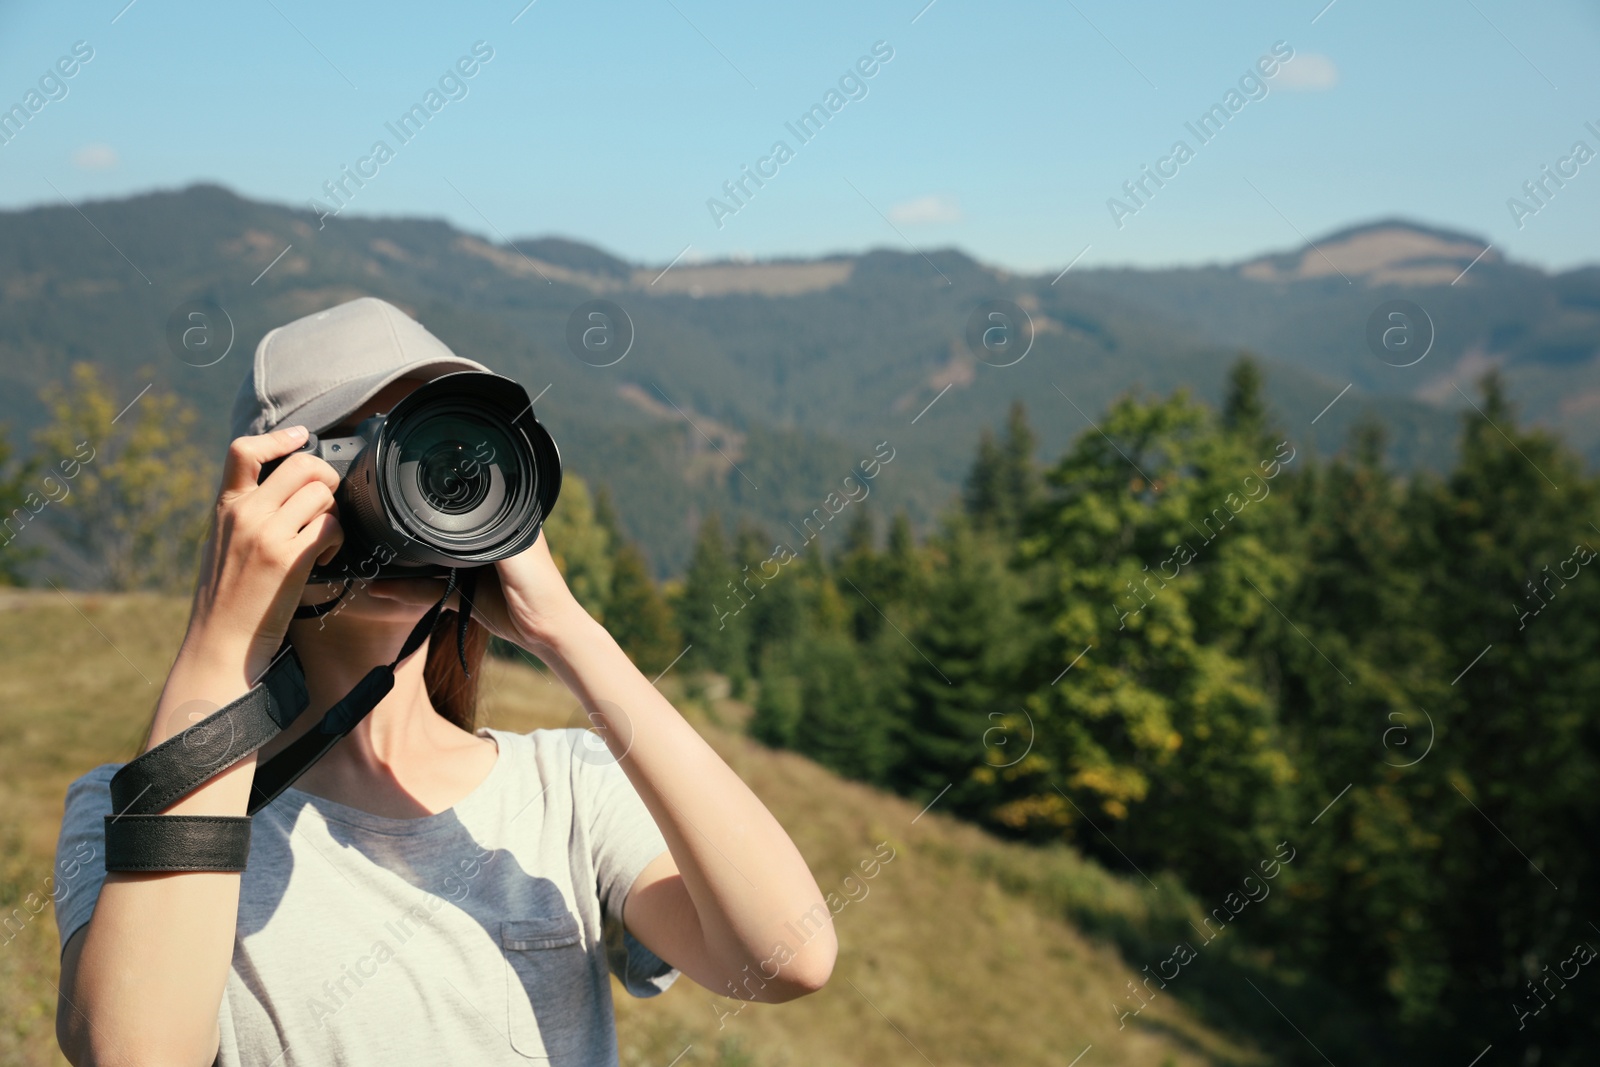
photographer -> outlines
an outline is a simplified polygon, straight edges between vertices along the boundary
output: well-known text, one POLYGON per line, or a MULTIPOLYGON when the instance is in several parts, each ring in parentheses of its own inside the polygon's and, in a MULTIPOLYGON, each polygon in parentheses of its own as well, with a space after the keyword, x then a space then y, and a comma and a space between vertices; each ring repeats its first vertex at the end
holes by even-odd
MULTIPOLYGON (((754 794, 666 701, 568 590, 541 532, 529 549, 480 569, 459 651, 460 592, 450 596, 429 640, 394 665, 394 686, 351 732, 253 818, 246 871, 84 872, 105 881, 64 898, 57 916, 63 943, 57 1038, 73 1064, 243 1065, 462 1063, 616 1064, 609 972, 635 996, 655 995, 681 973, 720 992, 769 955, 786 922, 820 904, 823 895, 791 840, 754 794), (580 729, 513 733, 476 726, 476 697, 491 633, 541 658, 583 704, 608 749, 580 729)), ((309 706, 286 730, 164 809, 164 814, 238 816, 245 813, 257 765, 290 746, 377 664, 390 662, 447 588, 443 578, 382 578, 346 589, 337 611, 309 619, 295 609, 338 600, 338 585, 308 581, 313 564, 330 562, 346 540, 333 495, 340 477, 321 457, 296 451, 312 432, 345 435, 440 374, 484 367, 461 358, 392 305, 365 298, 296 321, 266 335, 234 409, 234 428, 186 632, 155 710, 146 752, 249 691, 274 662, 286 635, 303 667, 309 706), (258 485, 263 464, 289 456, 258 485)), ((69 788, 58 853, 72 856, 86 840, 104 855, 113 764, 83 775, 69 788)), ((758 999, 782 1002, 822 986, 838 950, 831 927, 781 965, 758 999)))

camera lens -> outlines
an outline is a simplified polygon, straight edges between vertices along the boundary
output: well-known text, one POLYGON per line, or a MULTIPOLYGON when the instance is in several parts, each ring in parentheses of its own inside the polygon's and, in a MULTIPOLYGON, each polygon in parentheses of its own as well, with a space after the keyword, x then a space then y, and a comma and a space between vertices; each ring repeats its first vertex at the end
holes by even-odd
POLYGON ((488 495, 491 479, 475 458, 465 441, 445 441, 429 448, 417 463, 417 479, 421 493, 437 510, 451 514, 464 514, 478 506, 488 495))
POLYGON ((493 538, 506 521, 515 519, 516 505, 527 503, 532 458, 525 444, 494 416, 481 410, 449 410, 457 405, 445 404, 432 410, 420 409, 395 438, 396 486, 403 504, 427 538, 440 546, 455 545, 462 547, 493 538))
POLYGON ((413 391, 362 433, 368 447, 360 448, 340 484, 342 518, 350 545, 389 547, 394 571, 476 565, 511 557, 532 544, 560 489, 562 464, 554 440, 534 416, 527 392, 513 380, 489 373, 459 371, 437 377, 413 391))

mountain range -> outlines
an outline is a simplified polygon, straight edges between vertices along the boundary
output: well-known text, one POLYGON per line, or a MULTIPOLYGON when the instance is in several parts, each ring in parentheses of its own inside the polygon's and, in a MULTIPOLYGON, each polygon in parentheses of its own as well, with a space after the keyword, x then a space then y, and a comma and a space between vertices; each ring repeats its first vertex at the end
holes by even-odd
POLYGON ((1286 436, 1325 456, 1341 448, 1355 420, 1368 414, 1387 425, 1394 464, 1442 470, 1483 370, 1500 367, 1523 419, 1554 429, 1592 460, 1600 445, 1600 267, 1553 273, 1508 261, 1481 239, 1392 218, 1239 263, 1153 270, 1080 268, 1031 276, 984 264, 956 249, 885 249, 808 259, 639 264, 567 237, 487 240, 437 219, 341 217, 322 221, 308 210, 243 198, 217 185, 0 213, 0 417, 18 442, 44 418, 36 394, 81 359, 96 362, 130 403, 150 383, 177 392, 201 411, 207 448, 226 445, 228 411, 257 341, 270 327, 364 294, 401 306, 456 350, 524 383, 570 470, 610 489, 625 530, 642 541, 659 576, 681 572, 702 516, 749 517, 797 546, 804 522, 863 460, 893 452, 869 487, 881 519, 903 506, 923 532, 958 490, 982 428, 999 424, 1013 399, 1025 402, 1043 462, 1056 458, 1123 391, 1189 388, 1209 403, 1220 401, 1227 367, 1243 349, 1257 354, 1266 374, 1270 412, 1286 436), (200 301, 215 309, 206 348, 185 349, 180 319, 200 301))

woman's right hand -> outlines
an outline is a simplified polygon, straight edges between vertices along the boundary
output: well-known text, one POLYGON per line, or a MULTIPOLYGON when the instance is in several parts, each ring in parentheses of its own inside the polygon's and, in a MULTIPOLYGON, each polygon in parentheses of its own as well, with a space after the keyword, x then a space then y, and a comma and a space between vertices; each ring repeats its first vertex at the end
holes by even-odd
POLYGON ((297 426, 233 440, 227 452, 211 535, 207 540, 185 645, 208 656, 217 655, 233 660, 242 653, 247 678, 257 682, 278 652, 313 564, 329 562, 343 543, 343 532, 333 510, 339 475, 326 461, 307 452, 290 456, 258 485, 261 468, 268 462, 291 453, 306 441, 306 428, 297 426))

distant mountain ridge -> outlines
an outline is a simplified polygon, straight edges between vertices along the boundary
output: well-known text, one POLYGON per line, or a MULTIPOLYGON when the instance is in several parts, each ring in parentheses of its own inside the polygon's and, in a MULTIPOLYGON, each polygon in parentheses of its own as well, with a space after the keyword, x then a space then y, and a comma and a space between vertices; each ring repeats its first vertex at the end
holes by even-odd
POLYGON ((1261 281, 1305 280, 1337 273, 1364 280, 1369 285, 1389 284, 1424 287, 1464 279, 1464 272, 1478 261, 1501 262, 1500 255, 1479 237, 1426 227, 1395 218, 1336 231, 1297 251, 1256 258, 1238 266, 1240 276, 1261 281))
POLYGON ((1274 415, 1287 433, 1326 454, 1342 446, 1352 421, 1368 411, 1389 425, 1395 461, 1439 467, 1447 462, 1475 372, 1500 365, 1529 417, 1562 429, 1592 457, 1600 443, 1588 414, 1600 401, 1600 269, 1550 274, 1506 261, 1471 237, 1389 219, 1318 238, 1312 246, 1220 266, 1153 271, 1076 269, 1066 275, 1020 275, 983 264, 956 249, 880 250, 822 258, 637 264, 571 237, 541 236, 497 244, 436 219, 337 217, 318 230, 313 212, 242 198, 221 186, 201 184, 174 191, 0 213, 0 416, 16 437, 39 424, 38 388, 66 379, 71 361, 94 360, 131 397, 152 380, 179 393, 205 413, 209 446, 222 448, 226 412, 258 338, 272 326, 360 295, 377 295, 406 309, 453 347, 527 383, 572 470, 612 488, 625 529, 643 541, 660 575, 682 569, 695 525, 709 510, 762 522, 774 536, 798 524, 879 441, 890 441, 898 457, 874 487, 882 530, 891 509, 904 506, 923 530, 958 489, 982 427, 998 425, 1012 399, 1024 399, 1040 438, 1040 460, 1054 459, 1112 397, 1132 387, 1164 392, 1185 385, 1215 403, 1228 365, 1243 347, 1261 354, 1274 415), (1424 306, 1439 332, 1427 360, 1403 371, 1379 361, 1364 345, 1366 322, 1379 303, 1400 296, 1424 306), (212 366, 193 367, 168 348, 166 322, 180 303, 206 298, 225 308, 235 334, 229 355, 212 366), (1006 367, 980 358, 966 337, 973 314, 994 299, 1024 308, 1034 330, 1026 358, 1006 367), (569 348, 568 322, 595 299, 622 308, 634 338, 625 359, 604 367, 569 348))

